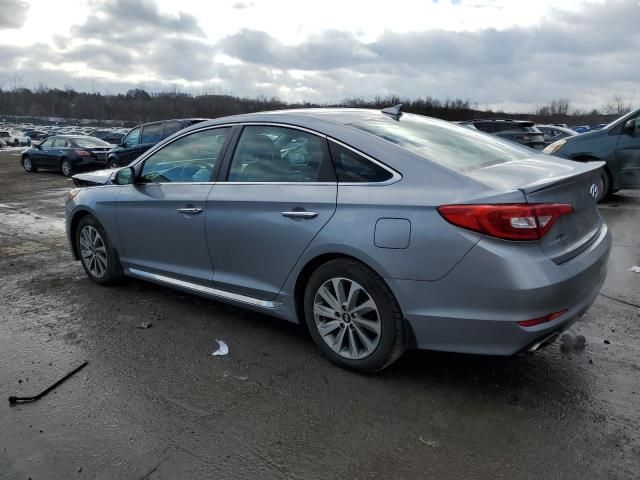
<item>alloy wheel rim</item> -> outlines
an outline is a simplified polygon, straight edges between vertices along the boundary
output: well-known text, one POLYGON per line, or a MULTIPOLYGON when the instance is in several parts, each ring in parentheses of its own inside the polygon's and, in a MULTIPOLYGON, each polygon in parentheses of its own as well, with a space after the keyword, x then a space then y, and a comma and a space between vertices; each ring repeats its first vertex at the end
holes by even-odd
POLYGON ((82 228, 80 235, 80 249, 82 261, 89 272, 95 277, 100 278, 105 275, 107 268, 107 254, 104 242, 99 232, 94 227, 87 225, 82 228))
POLYGON ((70 172, 70 166, 67 160, 62 163, 62 171, 65 176, 69 174, 70 172))
POLYGON ((30 171, 32 166, 31 161, 29 158, 25 158, 23 162, 23 167, 24 165, 25 170, 30 171))
POLYGON ((317 291, 314 298, 313 311, 315 323, 318 332, 327 345, 337 354, 347 359, 356 360, 365 358, 372 354, 380 342, 381 330, 380 314, 376 305, 370 294, 358 282, 342 277, 336 277, 324 282, 317 291))

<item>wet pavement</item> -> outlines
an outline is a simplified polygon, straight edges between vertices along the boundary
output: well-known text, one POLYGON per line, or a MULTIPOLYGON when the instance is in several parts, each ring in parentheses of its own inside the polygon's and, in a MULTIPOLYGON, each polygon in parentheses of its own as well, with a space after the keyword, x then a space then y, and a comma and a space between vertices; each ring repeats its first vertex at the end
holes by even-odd
POLYGON ((412 351, 379 375, 365 376, 341 370, 324 359, 308 337, 296 325, 132 279, 109 289, 88 282, 79 263, 72 261, 64 236, 63 202, 72 182, 55 173, 24 174, 16 152, 0 152, 0 480, 10 479, 339 478, 615 478, 640 478, 640 274, 628 270, 640 262, 640 193, 624 191, 607 202, 601 210, 615 237, 608 278, 592 309, 571 331, 586 338, 585 348, 562 350, 559 342, 534 355, 499 358, 412 351), (33 395, 87 359, 87 367, 38 402, 9 407, 8 395, 33 395), (229 344, 230 354, 222 357, 212 356, 218 338, 229 344), (143 322, 151 322, 150 329, 135 328, 143 322))

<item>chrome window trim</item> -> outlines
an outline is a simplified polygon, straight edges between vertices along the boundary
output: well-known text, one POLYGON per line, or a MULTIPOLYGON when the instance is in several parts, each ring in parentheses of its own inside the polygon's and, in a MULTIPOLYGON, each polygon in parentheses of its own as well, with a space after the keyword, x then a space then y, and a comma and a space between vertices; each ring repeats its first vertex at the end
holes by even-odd
POLYGON ((282 303, 274 301, 270 301, 262 300, 251 297, 197 284, 167 276, 132 268, 128 268, 128 272, 133 276, 158 282, 177 286, 197 292, 237 302, 251 305, 263 308, 271 309, 280 307, 282 303))

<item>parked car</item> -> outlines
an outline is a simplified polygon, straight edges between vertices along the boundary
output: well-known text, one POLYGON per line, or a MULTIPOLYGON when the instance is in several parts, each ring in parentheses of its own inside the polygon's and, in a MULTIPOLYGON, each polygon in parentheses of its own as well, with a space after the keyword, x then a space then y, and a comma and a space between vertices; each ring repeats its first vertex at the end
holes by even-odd
POLYGON ((129 164, 139 156, 162 140, 185 128, 205 120, 206 119, 194 118, 192 119, 178 119, 154 122, 137 126, 132 129, 125 135, 120 144, 113 149, 108 156, 108 167, 115 168, 129 164))
POLYGON ((566 137, 579 135, 578 133, 570 129, 559 126, 553 125, 536 125, 536 128, 542 132, 544 137, 545 142, 547 145, 553 142, 566 137))
POLYGON ((544 152, 553 155, 583 162, 598 162, 603 161, 607 164, 602 171, 598 198, 599 202, 609 194, 623 188, 640 189, 640 108, 618 119, 599 130, 591 131, 577 136, 565 138, 557 141, 545 148, 544 152))
POLYGON ((58 170, 64 175, 68 177, 78 170, 94 168, 104 168, 106 164, 107 152, 111 150, 111 145, 97 138, 88 136, 79 136, 57 135, 46 139, 38 145, 23 152, 21 156, 21 162, 24 170, 30 173, 35 172, 40 168, 46 168, 58 170))
POLYGON ((30 143, 29 138, 19 133, 12 130, 2 130, 0 133, 0 139, 5 142, 9 146, 15 146, 13 147, 29 145, 30 143))
POLYGON ((113 145, 119 145, 124 137, 124 134, 120 133, 110 130, 94 130, 88 133, 94 137, 99 138, 113 145))
POLYGON ((32 142, 39 142, 43 140, 49 136, 48 132, 37 130, 25 130, 24 135, 30 138, 32 142))
POLYGON ((503 119, 498 120, 475 120, 463 122, 467 127, 472 125, 475 129, 498 136, 505 139, 524 145, 531 148, 541 150, 546 146, 543 134, 535 127, 533 122, 519 120, 503 119))
POLYGON ((426 349, 501 355, 542 348, 584 314, 596 297, 605 279, 612 240, 591 193, 602 165, 549 158, 519 145, 447 122, 402 112, 398 106, 381 111, 352 109, 313 109, 239 115, 197 124, 158 144, 125 168, 75 175, 78 185, 98 185, 71 190, 66 205, 66 228, 72 252, 92 281, 103 285, 112 284, 123 274, 225 301, 305 325, 326 357, 344 367, 367 372, 380 370, 398 358, 408 346, 426 349))
POLYGON ((583 126, 578 126, 572 127, 573 130, 578 133, 584 133, 590 130, 590 126, 588 125, 581 125, 583 126))
POLYGON ((0 140, 0 148, 3 148, 7 146, 5 142, 2 140, 0 140))
POLYGON ((599 130, 605 127, 607 124, 602 123, 594 126, 589 129, 589 131, 594 131, 599 130))

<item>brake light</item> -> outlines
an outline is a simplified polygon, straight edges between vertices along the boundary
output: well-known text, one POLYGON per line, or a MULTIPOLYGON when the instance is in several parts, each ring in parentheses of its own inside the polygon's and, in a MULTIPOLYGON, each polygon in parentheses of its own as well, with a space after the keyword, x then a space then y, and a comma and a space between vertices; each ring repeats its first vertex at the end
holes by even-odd
POLYGON ((77 155, 82 157, 87 156, 91 156, 91 153, 85 150, 77 149, 76 148, 75 152, 77 155))
POLYGON ((569 310, 565 309, 558 312, 555 312, 540 318, 522 321, 516 321, 517 324, 523 327, 530 327, 555 320, 556 319, 565 314, 569 310))
POLYGON ((568 204, 490 204, 488 205, 445 205, 437 208, 439 213, 450 223, 456 226, 501 239, 520 241, 528 241, 540 239, 549 231, 558 218, 573 211, 573 207, 568 204))

